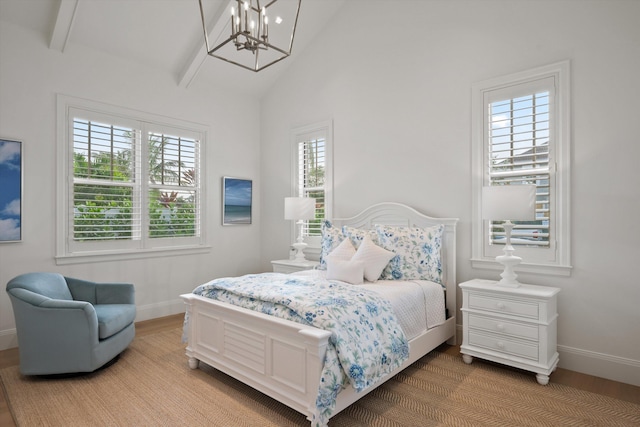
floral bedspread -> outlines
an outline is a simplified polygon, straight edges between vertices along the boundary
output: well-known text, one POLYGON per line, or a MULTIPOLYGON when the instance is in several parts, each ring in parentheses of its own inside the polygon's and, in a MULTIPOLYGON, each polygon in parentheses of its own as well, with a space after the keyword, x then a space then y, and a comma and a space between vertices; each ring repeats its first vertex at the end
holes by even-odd
POLYGON ((196 288, 192 293, 282 318, 317 327, 332 332, 327 350, 316 404, 319 417, 313 421, 318 425, 325 425, 335 408, 337 394, 350 383, 358 392, 374 384, 403 363, 409 357, 409 346, 404 334, 396 319, 389 302, 374 292, 351 285, 319 278, 298 277, 277 273, 263 273, 238 277, 217 279, 196 288))

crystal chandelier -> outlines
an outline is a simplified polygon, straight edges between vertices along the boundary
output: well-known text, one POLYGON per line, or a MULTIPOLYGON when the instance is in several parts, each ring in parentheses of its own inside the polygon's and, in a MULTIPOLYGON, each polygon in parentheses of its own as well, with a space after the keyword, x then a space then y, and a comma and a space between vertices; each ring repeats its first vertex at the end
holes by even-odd
POLYGON ((257 72, 289 56, 291 53, 301 0, 233 0, 229 2, 230 17, 215 42, 215 47, 211 48, 205 18, 202 0, 199 1, 207 53, 212 56, 234 64, 246 69, 257 72), (223 35, 231 33, 229 37, 223 35))

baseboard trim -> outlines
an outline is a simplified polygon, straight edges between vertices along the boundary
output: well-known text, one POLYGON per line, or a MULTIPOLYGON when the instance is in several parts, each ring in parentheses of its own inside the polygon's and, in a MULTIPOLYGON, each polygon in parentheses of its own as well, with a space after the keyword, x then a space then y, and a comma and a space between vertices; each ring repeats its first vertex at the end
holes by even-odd
POLYGON ((182 299, 176 299, 159 303, 138 306, 136 310, 136 322, 148 320, 186 312, 185 311, 186 307, 182 299))
POLYGON ((457 324, 456 327, 456 341, 457 345, 461 345, 462 344, 463 332, 463 328, 461 324, 457 324))
POLYGON ((565 369, 611 380, 636 386, 640 386, 640 361, 576 348, 566 346, 558 345, 558 352, 560 355, 560 359, 558 367, 565 369))
POLYGON ((15 328, 0 331, 0 350, 4 350, 16 347, 18 346, 17 339, 17 333, 15 328))
MULTIPOLYGON (((557 345, 560 356, 558 367, 565 369, 640 387, 640 361, 566 346, 557 345)), ((145 305, 137 307, 136 321, 144 321, 185 312, 184 302, 180 299, 176 299, 159 303, 145 305)), ((16 328, 0 330, 0 350, 6 350, 17 346, 17 339, 16 328)), ((458 344, 462 339, 462 325, 456 325, 458 344)))
MULTIPOLYGON (((560 356, 558 367, 564 369, 623 383, 640 387, 640 361, 571 347, 558 344, 557 349, 560 356)), ((458 344, 462 344, 463 330, 462 325, 457 325, 457 337, 458 344)))
MULTIPOLYGON (((140 306, 136 307, 136 322, 148 320, 168 316, 185 312, 185 305, 182 299, 176 299, 159 303, 140 306)), ((0 331, 0 351, 18 347, 17 332, 15 328, 3 330, 0 331)))

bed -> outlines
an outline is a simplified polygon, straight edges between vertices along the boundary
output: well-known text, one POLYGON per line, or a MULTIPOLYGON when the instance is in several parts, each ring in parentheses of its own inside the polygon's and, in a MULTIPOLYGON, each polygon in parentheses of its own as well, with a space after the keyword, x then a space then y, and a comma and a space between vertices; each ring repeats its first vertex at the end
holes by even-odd
MULTIPOLYGON (((328 417, 319 415, 316 401, 331 333, 326 330, 276 317, 191 293, 180 296, 186 304, 185 325, 186 353, 190 368, 195 369, 203 362, 237 379, 305 415, 312 425, 326 425, 328 417)), ((443 343, 455 344, 456 338, 456 219, 452 218, 432 218, 421 213, 408 206, 396 203, 380 203, 366 209, 354 217, 330 220, 334 228, 356 230, 373 230, 379 227, 406 227, 423 229, 439 226, 442 231, 440 252, 441 272, 441 284, 444 289, 446 313, 439 325, 423 331, 408 340, 408 357, 392 372, 374 385, 359 392, 349 385, 337 395, 331 416, 335 415, 426 354, 443 343)))

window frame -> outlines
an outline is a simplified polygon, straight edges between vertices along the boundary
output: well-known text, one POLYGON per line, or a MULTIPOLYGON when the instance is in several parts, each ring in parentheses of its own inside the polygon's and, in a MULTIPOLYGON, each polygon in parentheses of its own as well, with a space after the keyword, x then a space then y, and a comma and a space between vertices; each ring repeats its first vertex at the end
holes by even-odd
POLYGON ((206 253, 210 251, 206 236, 206 204, 203 196, 206 192, 205 151, 208 129, 205 125, 179 120, 69 96, 57 94, 57 152, 56 221, 57 227, 55 260, 57 265, 177 255, 184 254, 206 253), (77 243, 72 239, 73 228, 69 221, 69 210, 74 205, 68 201, 73 195, 74 176, 72 155, 74 151, 72 134, 73 130, 72 122, 76 112, 82 112, 86 119, 107 122, 112 119, 133 128, 140 143, 136 148, 136 167, 141 171, 135 173, 141 183, 133 183, 140 191, 140 240, 131 240, 77 243), (148 237, 149 217, 147 210, 148 186, 148 154, 146 148, 148 133, 166 130, 199 140, 198 182, 197 193, 199 193, 199 235, 185 238, 152 238, 148 237))
POLYGON ((472 87, 472 255, 471 260, 473 268, 490 269, 498 270, 502 268, 495 260, 496 255, 502 254, 502 245, 494 245, 492 249, 488 243, 489 237, 481 214, 482 198, 482 187, 490 182, 487 152, 487 118, 489 102, 485 96, 492 92, 510 90, 516 93, 520 87, 532 86, 543 79, 552 78, 555 90, 550 106, 549 162, 551 215, 550 222, 554 231, 548 248, 541 247, 535 248, 516 246, 516 255, 522 256, 523 262, 516 268, 520 272, 567 276, 571 275, 570 252, 571 243, 570 228, 570 146, 571 142, 570 125, 570 64, 568 60, 476 83, 472 87))
MULTIPOLYGON (((298 144, 313 139, 324 138, 325 142, 325 155, 324 206, 324 219, 332 218, 333 208, 333 124, 331 119, 293 128, 290 133, 291 147, 291 196, 296 197, 303 197, 300 193, 298 184, 299 180, 298 148, 298 144)), ((305 251, 312 257, 319 257, 321 248, 321 236, 309 236, 303 234, 304 242, 308 245, 305 251)), ((291 223, 291 243, 294 243, 297 236, 297 228, 293 220, 291 223)))

